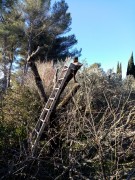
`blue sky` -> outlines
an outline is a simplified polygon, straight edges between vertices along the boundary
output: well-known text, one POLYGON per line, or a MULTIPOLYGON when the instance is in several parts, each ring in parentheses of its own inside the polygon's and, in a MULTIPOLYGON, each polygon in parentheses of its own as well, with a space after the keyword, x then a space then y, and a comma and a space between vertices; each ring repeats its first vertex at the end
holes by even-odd
POLYGON ((65 0, 69 7, 69 12, 71 13, 72 21, 71 27, 72 29, 70 33, 74 33, 78 40, 77 49, 82 48, 82 55, 79 59, 86 59, 88 64, 92 64, 96 62, 101 63, 102 68, 106 71, 111 68, 114 68, 114 71, 116 71, 117 63, 118 61, 122 63, 123 77, 126 73, 127 65, 128 61, 133 50, 134 55, 135 53, 135 0, 78 0, 65 0))

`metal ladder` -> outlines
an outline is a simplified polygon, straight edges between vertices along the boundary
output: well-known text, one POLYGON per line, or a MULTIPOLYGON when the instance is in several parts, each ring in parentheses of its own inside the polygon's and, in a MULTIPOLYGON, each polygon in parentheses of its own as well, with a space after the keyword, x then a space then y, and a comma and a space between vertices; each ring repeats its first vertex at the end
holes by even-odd
POLYGON ((49 121, 49 119, 52 113, 61 94, 66 82, 66 80, 69 74, 71 73, 70 67, 71 66, 67 67, 64 66, 57 82, 44 108, 38 120, 32 133, 31 132, 30 141, 32 157, 35 154, 37 146, 43 132, 48 125, 49 121))

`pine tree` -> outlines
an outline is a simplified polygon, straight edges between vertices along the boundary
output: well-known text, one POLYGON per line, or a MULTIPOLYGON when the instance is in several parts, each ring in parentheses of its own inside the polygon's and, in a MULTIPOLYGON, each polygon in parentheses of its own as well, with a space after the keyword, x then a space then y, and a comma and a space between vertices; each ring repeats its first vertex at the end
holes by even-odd
POLYGON ((69 51, 70 48, 77 43, 77 41, 75 37, 75 35, 68 35, 70 36, 58 37, 57 37, 52 45, 52 46, 48 51, 48 53, 46 53, 46 58, 42 57, 47 60, 48 59, 54 59, 52 60, 57 61, 57 59, 65 60, 66 57, 71 56, 71 57, 76 56, 80 56, 81 52, 81 50, 79 50, 79 51, 75 49, 71 51, 69 51))
POLYGON ((38 88, 41 99, 45 102, 47 100, 45 91, 35 62, 38 60, 45 61, 43 60, 48 60, 48 58, 53 58, 57 59, 60 58, 64 59, 67 55, 68 56, 74 55, 81 52, 77 51, 70 51, 70 50, 77 41, 74 35, 63 37, 64 34, 70 31, 71 17, 70 13, 66 11, 68 11, 68 7, 67 3, 63 0, 54 3, 53 7, 51 8, 50 4, 51 0, 24 0, 20 5, 22 14, 24 21, 25 38, 25 42, 21 48, 21 50, 27 49, 27 53, 25 53, 24 60, 26 57, 26 65, 25 72, 27 72, 28 66, 30 67, 34 75, 36 84, 38 88))
POLYGON ((11 70, 13 65, 13 61, 15 60, 16 53, 19 46, 19 38, 20 32, 22 32, 21 27, 20 29, 21 24, 19 20, 20 15, 19 14, 17 10, 16 8, 15 10, 15 2, 16 4, 17 0, 11 0, 9 1, 5 0, 0 3, 0 10, 1 8, 0 15, 1 22, 0 31, 0 41, 1 57, 0 62, 1 60, 1 66, 3 67, 2 71, 4 76, 3 80, 3 84, 2 86, 4 91, 10 86, 11 70))
POLYGON ((134 64, 133 51, 131 55, 131 56, 128 62, 127 73, 127 75, 133 75, 135 78, 135 68, 134 64))
POLYGON ((118 61, 117 68, 117 74, 121 73, 120 72, 120 65, 118 61))
MULTIPOLYGON (((6 75, 7 76, 6 72, 11 71, 14 59, 18 54, 21 59, 20 64, 24 66, 24 72, 27 72, 29 66, 30 67, 34 75, 41 99, 46 102, 46 94, 38 70, 36 66, 36 60, 45 61, 52 59, 55 61, 58 59, 64 60, 66 56, 73 56, 80 55, 81 51, 72 48, 77 42, 75 35, 71 35, 67 36, 64 34, 70 31, 71 20, 71 16, 68 11, 68 7, 67 3, 63 0, 56 2, 51 7, 51 0, 22 0, 24 1, 16 0, 5 0, 0 3, 0 9, 1 7, 0 15, 0 24, 1 22, 0 31, 0 46, 2 53, 0 57, 1 58, 5 68, 4 72, 5 78, 5 84, 8 84, 6 75)), ((10 79, 10 75, 8 75, 8 79, 10 79)))
MULTIPOLYGON (((73 44, 74 46, 77 42, 75 35, 64 36, 64 34, 70 31, 71 20, 71 16, 69 12, 66 11, 68 11, 68 7, 67 3, 63 0, 54 3, 53 7, 51 8, 50 4, 50 0, 26 0, 20 3, 20 5, 24 21, 24 25, 26 44, 23 43, 23 48, 28 50, 27 51, 28 55, 30 56, 32 52, 36 51, 38 47, 43 47, 38 54, 38 59, 45 60, 45 61, 49 58, 58 59, 58 58, 62 59, 66 57, 67 55, 70 56, 80 55, 81 51, 73 50, 73 44)), ((37 59, 37 55, 36 58, 34 59, 37 59)))

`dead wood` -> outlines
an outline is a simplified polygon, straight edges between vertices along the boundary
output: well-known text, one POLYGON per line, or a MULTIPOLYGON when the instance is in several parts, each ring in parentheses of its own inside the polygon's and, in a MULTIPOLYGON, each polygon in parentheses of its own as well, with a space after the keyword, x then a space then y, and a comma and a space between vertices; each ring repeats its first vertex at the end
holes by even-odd
POLYGON ((62 101, 63 102, 60 102, 56 110, 59 110, 67 105, 72 98, 78 90, 80 88, 80 84, 79 83, 75 83, 72 89, 71 90, 62 101))

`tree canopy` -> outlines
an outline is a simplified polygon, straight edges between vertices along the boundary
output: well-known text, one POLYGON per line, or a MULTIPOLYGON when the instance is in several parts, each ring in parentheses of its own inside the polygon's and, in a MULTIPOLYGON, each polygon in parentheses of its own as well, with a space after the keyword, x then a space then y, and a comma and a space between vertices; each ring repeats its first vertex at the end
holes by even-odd
MULTIPOLYGON (((58 59, 63 61, 67 56, 71 56, 80 55, 81 50, 73 49, 73 46, 78 42, 74 34, 69 34, 70 30, 71 30, 70 26, 72 21, 71 15, 68 11, 68 4, 63 0, 56 2, 51 6, 51 0, 14 0, 16 1, 10 0, 11 1, 4 0, 6 1, 1 1, 0 6, 1 10, 0 13, 0 43, 1 57, 0 55, 1 69, 4 77, 3 86, 4 91, 10 86, 10 82, 13 66, 23 69, 24 77, 30 68, 33 73, 35 77, 35 81, 40 95, 44 102, 47 100, 46 96, 45 87, 43 87, 42 81, 37 68, 36 63, 38 61, 48 61, 53 60, 55 63, 58 59)), ((22 82, 24 82, 23 77, 22 78, 22 82)))

